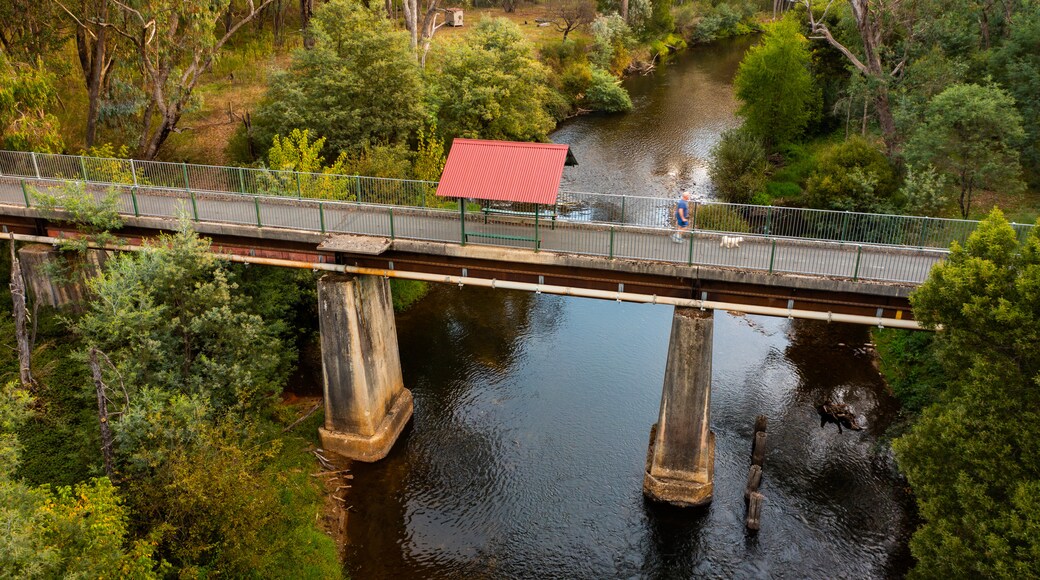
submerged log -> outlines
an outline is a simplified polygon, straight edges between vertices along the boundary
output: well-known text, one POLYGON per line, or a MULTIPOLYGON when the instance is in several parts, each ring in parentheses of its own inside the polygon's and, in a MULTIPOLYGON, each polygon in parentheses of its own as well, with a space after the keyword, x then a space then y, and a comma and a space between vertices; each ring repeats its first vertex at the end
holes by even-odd
POLYGON ((761 524, 761 513, 764 500, 764 496, 760 493, 754 492, 750 494, 749 504, 747 513, 746 524, 747 529, 753 531, 759 531, 761 524))
POLYGON ((749 501, 751 494, 757 492, 761 483, 762 475, 762 468, 757 465, 752 465, 749 470, 749 474, 744 495, 745 501, 749 501))
POLYGON ((761 432, 767 432, 767 417, 763 415, 757 415, 755 422, 755 427, 754 429, 756 433, 761 432))
POLYGON ((756 432, 754 441, 751 461, 753 465, 761 467, 764 465, 764 461, 766 442, 766 432, 756 432))

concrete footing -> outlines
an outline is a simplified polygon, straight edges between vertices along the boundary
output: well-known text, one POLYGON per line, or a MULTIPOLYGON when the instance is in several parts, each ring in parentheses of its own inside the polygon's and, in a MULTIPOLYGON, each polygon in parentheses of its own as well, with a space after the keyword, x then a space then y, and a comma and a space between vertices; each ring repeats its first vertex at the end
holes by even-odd
POLYGON ((644 495, 653 500, 680 506, 696 506, 709 504, 713 496, 715 438, 710 429, 710 408, 713 311, 677 307, 674 312, 658 423, 651 428, 643 487, 644 495))
POLYGON ((108 255, 106 251, 94 249, 88 251, 81 255, 62 258, 53 246, 45 244, 29 244, 18 249, 18 256, 26 284, 33 298, 41 304, 54 307, 70 307, 78 312, 85 306, 88 290, 87 281, 99 274, 108 255), (59 274, 57 282, 55 274, 59 274), (64 261, 72 260, 71 264, 64 261))
POLYGON ((319 317, 321 336, 325 406, 325 423, 320 432, 323 447, 348 458, 370 462, 385 458, 412 415, 413 405, 411 392, 404 388, 389 283, 383 277, 325 274, 318 283, 319 317))

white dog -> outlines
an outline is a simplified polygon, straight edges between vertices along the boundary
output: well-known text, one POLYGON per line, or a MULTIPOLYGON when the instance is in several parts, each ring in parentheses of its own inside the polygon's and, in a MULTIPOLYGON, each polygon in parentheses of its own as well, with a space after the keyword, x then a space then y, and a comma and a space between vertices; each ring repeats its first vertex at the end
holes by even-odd
POLYGON ((722 236, 720 247, 727 248, 738 248, 740 243, 744 241, 744 238, 739 236, 722 236))

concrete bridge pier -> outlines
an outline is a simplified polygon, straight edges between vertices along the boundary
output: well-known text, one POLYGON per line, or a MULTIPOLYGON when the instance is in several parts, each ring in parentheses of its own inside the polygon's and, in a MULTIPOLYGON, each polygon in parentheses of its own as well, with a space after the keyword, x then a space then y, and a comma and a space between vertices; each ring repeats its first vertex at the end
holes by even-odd
POLYGON ((711 503, 713 489, 715 436, 710 430, 710 411, 713 311, 696 308, 676 307, 673 318, 658 422, 651 429, 643 487, 644 495, 653 500, 680 506, 696 506, 711 503))
POLYGON ((413 402, 410 390, 404 389, 389 282, 384 277, 325 274, 318 283, 319 318, 323 366, 325 413, 324 427, 319 430, 323 447, 348 458, 369 462, 377 461, 385 457, 413 414, 413 402))

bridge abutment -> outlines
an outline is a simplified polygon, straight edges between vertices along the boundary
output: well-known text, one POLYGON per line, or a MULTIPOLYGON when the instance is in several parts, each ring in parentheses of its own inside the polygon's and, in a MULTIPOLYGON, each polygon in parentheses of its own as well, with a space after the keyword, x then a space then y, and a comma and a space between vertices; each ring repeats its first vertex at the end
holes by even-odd
POLYGON ((370 462, 379 460, 385 457, 412 415, 413 405, 411 392, 404 387, 389 282, 384 277, 326 274, 318 281, 318 292, 325 407, 325 422, 320 434, 323 447, 348 458, 370 462))
POLYGON ((710 430, 710 411, 713 311, 696 308, 676 307, 673 318, 658 422, 651 429, 643 487, 644 495, 653 500, 680 506, 696 506, 710 503, 713 493, 715 436, 710 430))

